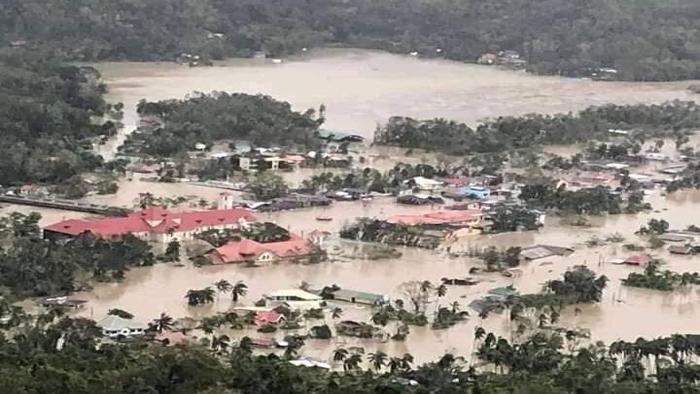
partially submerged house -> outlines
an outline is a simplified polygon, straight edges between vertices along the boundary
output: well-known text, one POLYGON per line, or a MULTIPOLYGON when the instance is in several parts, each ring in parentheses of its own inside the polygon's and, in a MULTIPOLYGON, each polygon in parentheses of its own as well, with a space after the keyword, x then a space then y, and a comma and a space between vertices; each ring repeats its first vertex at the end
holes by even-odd
POLYGON ((651 256, 645 255, 634 255, 628 257, 624 260, 624 264, 628 265, 632 265, 642 267, 644 267, 649 264, 652 260, 651 256))
POLYGON ((444 204, 444 200, 439 197, 427 195, 420 195, 413 194, 409 195, 404 195, 397 198, 397 203, 411 205, 419 205, 440 204, 444 204))
POLYGON ((290 261, 299 262, 306 262, 321 255, 321 251, 310 241, 294 234, 290 234, 290 238, 285 241, 261 243, 253 240, 247 239, 233 240, 222 246, 210 252, 208 255, 213 264, 222 264, 245 263, 253 265, 262 265, 274 262, 290 261))
POLYGON ((339 301, 343 301, 353 303, 369 305, 373 306, 380 305, 388 301, 388 300, 384 295, 373 293, 357 291, 345 289, 341 289, 330 293, 331 299, 339 301))
POLYGON ((111 338, 115 338, 120 336, 127 337, 142 336, 145 332, 147 326, 139 322, 123 318, 113 315, 109 315, 97 322, 97 326, 101 328, 103 335, 111 338))
POLYGON ((255 315, 255 323, 260 326, 268 324, 277 325, 287 320, 286 319, 285 316, 281 314, 274 311, 257 311, 255 315))
POLYGON ((89 301, 74 299, 70 299, 66 296, 61 296, 57 297, 48 297, 37 300, 37 303, 43 307, 47 308, 56 307, 62 307, 76 309, 82 308, 89 301))
POLYGON ((443 187, 443 183, 441 181, 420 176, 418 176, 407 180, 403 183, 410 185, 414 185, 414 187, 421 190, 430 191, 434 191, 439 189, 443 187))
POLYGON ((489 198, 491 194, 491 190, 487 187, 471 186, 462 187, 457 189, 457 193, 465 197, 474 198, 483 200, 489 198))
POLYGON ((325 303, 321 296, 298 289, 289 289, 287 290, 279 290, 274 292, 263 294, 267 304, 271 307, 276 307, 282 305, 286 306, 292 309, 310 309, 322 307, 325 303))
POLYGON ((689 245, 670 245, 668 249, 669 253, 674 254, 684 255, 688 255, 692 254, 693 250, 693 248, 689 245))
POLYGON ((567 256, 571 254, 574 250, 570 248, 547 245, 537 245, 530 247, 522 249, 520 255, 521 260, 529 261, 555 256, 567 256))

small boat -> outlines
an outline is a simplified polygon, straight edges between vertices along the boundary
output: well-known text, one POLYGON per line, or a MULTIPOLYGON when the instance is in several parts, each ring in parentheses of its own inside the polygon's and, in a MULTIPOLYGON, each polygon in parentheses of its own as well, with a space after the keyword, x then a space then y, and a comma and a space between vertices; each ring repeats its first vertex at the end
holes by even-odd
POLYGON ((316 219, 318 221, 323 221, 328 222, 333 220, 333 218, 332 217, 324 216, 317 216, 316 219))

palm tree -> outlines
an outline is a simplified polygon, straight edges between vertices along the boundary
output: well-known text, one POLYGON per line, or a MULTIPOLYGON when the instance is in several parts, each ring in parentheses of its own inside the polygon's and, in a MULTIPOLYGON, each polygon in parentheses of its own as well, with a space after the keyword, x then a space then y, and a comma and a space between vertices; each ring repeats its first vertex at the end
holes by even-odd
POLYGON ((420 289, 422 292, 426 292, 432 288, 433 288, 433 284, 429 281, 425 280, 424 281, 420 283, 420 289))
POLYGON ((395 373, 397 371, 402 368, 403 362, 402 358, 396 357, 391 357, 388 363, 388 367, 391 374, 395 373))
POLYGON ((153 320, 153 325, 158 333, 162 333, 165 330, 171 330, 174 323, 174 319, 170 316, 162 312, 159 317, 153 320))
POLYGON ((216 352, 223 352, 229 347, 230 339, 226 334, 219 336, 215 336, 212 338, 211 345, 212 349, 216 352))
POLYGON ((188 290, 186 297, 189 305, 194 306, 202 304, 206 304, 214 302, 214 297, 215 291, 210 287, 206 287, 205 289, 197 290, 188 290))
POLYGON ((348 371, 357 370, 361 369, 360 365, 362 362, 362 356, 359 354, 352 354, 344 360, 343 367, 346 372, 348 371))
POLYGON ((236 283, 232 288, 231 293, 233 302, 238 302, 238 301, 240 297, 244 297, 247 293, 248 291, 248 287, 244 282, 239 280, 236 283))
POLYGON ((372 364, 375 370, 375 371, 379 372, 386 364, 387 358, 387 354, 381 351, 377 351, 376 353, 370 353, 369 356, 369 360, 372 364))
POLYGON ((485 329, 479 326, 480 327, 475 327, 475 331, 474 338, 475 341, 483 339, 486 334, 486 333, 485 329))
POLYGON ((411 366, 414 361, 414 357, 409 353, 405 353, 403 357, 402 358, 402 367, 405 371, 409 371, 411 370, 411 366))
POLYGON ((349 353, 347 349, 342 348, 338 348, 334 350, 333 355, 333 361, 336 362, 343 362, 347 357, 349 353))
POLYGON ((441 284, 441 285, 437 287, 436 291, 436 295, 440 298, 444 297, 445 296, 447 292, 447 288, 445 284, 441 284))
POLYGON ((343 313, 343 311, 340 307, 336 307, 332 309, 332 319, 336 319, 342 317, 343 313))
POLYGON ((227 293, 232 290, 233 287, 231 283, 224 279, 222 279, 214 283, 214 285, 217 291, 217 302, 221 293, 227 293))

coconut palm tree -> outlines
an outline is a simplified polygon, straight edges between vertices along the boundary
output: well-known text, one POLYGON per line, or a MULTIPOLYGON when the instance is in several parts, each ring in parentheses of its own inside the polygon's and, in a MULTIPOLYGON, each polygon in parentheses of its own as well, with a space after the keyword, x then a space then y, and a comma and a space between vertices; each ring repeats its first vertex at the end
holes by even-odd
POLYGON ((433 288, 433 284, 429 281, 425 280, 420 283, 420 289, 422 292, 426 292, 431 289, 433 288))
POLYGON ((220 293, 227 293, 231 291, 233 287, 231 283, 224 279, 222 279, 214 283, 214 285, 217 291, 217 302, 219 298, 220 293))
POLYGON ((442 284, 436 288, 436 293, 437 297, 441 298, 445 296, 447 292, 447 288, 445 284, 442 284))
POLYGON ((411 370, 411 366, 414 361, 414 357, 409 353, 405 353, 403 357, 402 358, 402 369, 406 371, 410 371, 411 370))
POLYGON ((343 362, 347 357, 349 353, 347 349, 342 348, 338 348, 333 351, 333 361, 336 362, 343 362))
POLYGON ((225 334, 220 336, 215 336, 213 337, 211 342, 211 346, 214 351, 218 353, 221 352, 225 352, 228 348, 230 344, 230 338, 226 335, 225 334))
POLYGON ((389 370, 392 375, 402 368, 403 362, 402 358, 396 357, 392 357, 389 359, 388 366, 389 370))
POLYGON ((346 372, 348 371, 357 370, 361 370, 360 364, 362 363, 362 356, 359 354, 352 354, 344 360, 343 367, 346 372))
POLYGON ((208 304, 214 302, 214 296, 215 292, 210 286, 200 290, 189 290, 184 298, 187 298, 189 305, 194 306, 202 304, 208 304))
POLYGON ((165 330, 171 330, 174 323, 174 319, 170 316, 162 312, 159 317, 153 320, 153 325, 155 329, 158 333, 162 333, 165 330))
POLYGON ((480 327, 475 327, 475 331, 474 338, 475 341, 483 339, 486 334, 486 333, 485 329, 479 326, 480 327))
POLYGON ((381 351, 377 351, 377 352, 369 354, 369 360, 372 364, 372 365, 376 372, 380 372, 381 369, 385 366, 386 366, 387 358, 387 354, 381 351))
POLYGON ((233 302, 238 302, 238 301, 240 297, 244 297, 246 295, 248 291, 248 287, 244 282, 239 280, 236 283, 232 288, 231 290, 232 298, 233 302))
POLYGON ((332 319, 336 319, 342 317, 343 313, 343 310, 339 307, 334 307, 332 310, 332 319))

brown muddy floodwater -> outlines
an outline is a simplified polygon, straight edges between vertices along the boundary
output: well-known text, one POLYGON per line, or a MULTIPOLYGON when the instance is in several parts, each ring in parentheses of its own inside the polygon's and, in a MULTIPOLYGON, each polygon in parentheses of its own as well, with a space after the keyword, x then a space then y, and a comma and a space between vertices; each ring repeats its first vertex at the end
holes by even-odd
MULTIPOLYGON (((474 124, 486 117, 527 113, 573 111, 594 104, 652 102, 691 98, 685 89, 689 82, 669 83, 600 83, 539 76, 441 60, 424 60, 379 52, 359 50, 317 50, 279 64, 263 60, 230 60, 211 68, 189 68, 167 63, 106 63, 97 65, 110 86, 109 100, 125 102, 125 132, 130 132, 136 123, 135 104, 142 98, 153 100, 184 97, 188 92, 213 90, 267 94, 292 103, 297 110, 327 105, 327 126, 370 136, 378 123, 395 114, 421 118, 446 117, 474 124)), ((395 204, 393 198, 379 198, 365 206, 355 202, 337 203, 330 207, 255 215, 261 220, 273 221, 299 234, 318 229, 335 233, 329 241, 332 259, 314 266, 282 264, 252 269, 235 265, 198 268, 166 265, 131 270, 122 284, 96 284, 93 291, 75 295, 89 301, 88 307, 79 313, 101 319, 111 307, 129 311, 145 323, 164 311, 174 317, 200 317, 230 308, 232 302, 225 296, 213 306, 187 307, 184 297, 187 290, 202 288, 220 279, 245 281, 251 290, 240 304, 250 305, 266 292, 294 287, 304 281, 317 288, 334 283, 349 289, 382 293, 397 298, 401 296, 398 286, 413 279, 437 282, 443 277, 467 276, 469 268, 482 263, 465 257, 450 258, 444 250, 428 251, 401 247, 402 258, 378 260, 340 258, 337 254, 361 251, 364 245, 337 240, 337 230, 358 217, 384 217, 398 213, 430 211, 430 207, 408 207, 395 204), (333 222, 318 222, 313 219, 319 215, 334 217, 333 222)), ((495 287, 512 284, 522 292, 537 292, 545 281, 558 278, 568 268, 582 263, 611 279, 601 304, 567 309, 561 319, 561 326, 589 328, 593 338, 606 341, 700 331, 700 306, 696 292, 666 293, 620 287, 620 278, 637 269, 598 263, 603 258, 626 255, 620 244, 589 249, 584 243, 592 236, 620 233, 630 242, 642 243, 633 233, 650 218, 666 218, 674 229, 700 223, 698 192, 681 192, 665 198, 658 191, 647 199, 658 212, 593 218, 594 228, 575 228, 563 226, 552 216, 540 232, 474 237, 451 246, 454 252, 484 245, 529 246, 539 243, 574 247, 577 251, 569 257, 545 259, 549 266, 537 261, 524 265, 522 278, 508 279, 494 273, 479 276, 484 282, 472 287, 450 287, 446 297, 438 301, 442 306, 457 300, 465 310, 468 303, 495 287)), ((448 351, 470 358, 475 325, 509 336, 510 327, 505 313, 480 320, 472 310, 472 318, 448 330, 435 331, 428 328, 414 328, 405 342, 335 338, 330 341, 307 341, 303 354, 327 360, 336 346, 363 346, 370 352, 380 349, 395 357, 410 352, 421 362, 433 360, 448 351)), ((131 207, 140 192, 152 192, 156 197, 195 196, 214 202, 221 190, 181 184, 142 183, 137 176, 133 181, 121 180, 118 194, 111 196, 91 196, 88 201, 131 207)), ((668 268, 679 271, 698 271, 697 259, 669 255, 663 248, 655 254, 668 262, 668 268)), ((341 303, 345 318, 368 321, 371 309, 341 303)), ((44 225, 83 214, 41 209, 44 225)), ((225 332, 231 336, 283 337, 286 333, 225 332)), ((101 148, 108 158, 125 137, 123 133, 101 148)), ((1 209, 5 213, 13 211, 29 212, 36 209, 12 206, 1 209)), ((291 179, 307 176, 309 172, 289 175, 291 179)), ((396 157, 416 161, 421 157, 396 157)), ((393 334, 395 327, 389 326, 386 331, 393 334)), ((378 168, 391 163, 375 163, 378 168)))
MULTIPOLYGON (((218 63, 215 67, 191 68, 171 63, 101 63, 96 65, 109 86, 111 100, 125 103, 125 131, 130 132, 136 124, 135 106, 140 99, 154 100, 181 98, 194 91, 205 92, 217 91, 265 94, 291 103, 296 110, 317 109, 322 103, 327 107, 325 127, 357 133, 371 138, 377 125, 396 115, 423 118, 445 117, 475 125, 483 118, 536 112, 543 113, 567 112, 605 103, 658 103, 675 99, 691 99, 692 95, 685 88, 693 82, 649 83, 607 83, 538 76, 519 71, 507 71, 496 68, 444 60, 427 60, 375 51, 346 49, 317 49, 277 64, 268 59, 233 59, 218 63)), ((102 148, 105 155, 117 147, 124 139, 119 138, 102 148)))

